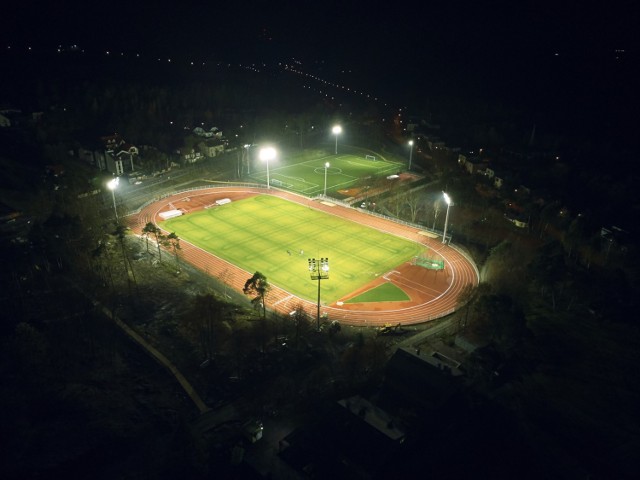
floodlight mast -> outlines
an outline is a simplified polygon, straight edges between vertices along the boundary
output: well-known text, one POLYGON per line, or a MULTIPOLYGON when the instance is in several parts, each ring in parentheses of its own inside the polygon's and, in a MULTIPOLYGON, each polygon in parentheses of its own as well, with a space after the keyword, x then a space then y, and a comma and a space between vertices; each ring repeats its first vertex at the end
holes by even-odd
POLYGON ((245 143, 244 148, 246 148, 247 154, 247 175, 250 175, 250 164, 251 166, 250 157, 250 150, 251 144, 246 144, 245 143))
POLYGON ((115 190, 117 187, 119 183, 119 177, 115 177, 107 183, 107 187, 111 190, 112 194, 113 204, 116 222, 117 224, 119 221, 116 205, 115 196, 115 190))
POLYGON ((450 207, 453 203, 451 199, 447 193, 443 191, 443 195, 445 202, 447 205, 443 235, 443 238, 442 243, 445 244, 446 242, 446 237, 447 229, 449 214, 449 209, 450 207))
POLYGON ((321 280, 329 278, 329 258, 322 258, 318 261, 314 258, 308 258, 310 276, 312 280, 318 280, 318 289, 317 312, 317 330, 320 331, 320 320, 321 280))
POLYGON ((330 166, 330 162, 326 162, 324 166, 324 193, 323 195, 326 199, 327 183, 327 171, 330 166))
POLYGON ((337 146, 338 144, 338 136, 342 131, 342 129, 340 125, 336 125, 332 128, 332 132, 335 136, 335 153, 337 156, 338 152, 337 146))
POLYGON ((269 160, 276 158, 276 150, 272 147, 266 147, 261 149, 259 153, 259 157, 261 161, 266 161, 267 173, 267 188, 270 189, 269 165, 269 160))
POLYGON ((410 149, 409 162, 408 166, 408 170, 411 170, 412 161, 412 157, 413 145, 414 144, 413 140, 409 140, 408 144, 410 149))

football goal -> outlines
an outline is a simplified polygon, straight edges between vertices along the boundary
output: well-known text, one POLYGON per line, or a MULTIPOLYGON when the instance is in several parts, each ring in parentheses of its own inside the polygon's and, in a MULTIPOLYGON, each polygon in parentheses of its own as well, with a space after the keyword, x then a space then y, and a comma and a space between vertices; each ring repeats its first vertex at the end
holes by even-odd
POLYGON ((372 155, 365 155, 365 157, 368 161, 369 160, 375 161, 376 159, 376 157, 372 155))

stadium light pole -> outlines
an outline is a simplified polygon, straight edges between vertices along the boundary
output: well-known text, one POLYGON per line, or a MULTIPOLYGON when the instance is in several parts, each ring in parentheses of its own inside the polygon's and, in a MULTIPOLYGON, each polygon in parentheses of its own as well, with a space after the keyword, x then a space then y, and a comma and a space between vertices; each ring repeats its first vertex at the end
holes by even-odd
POLYGON ((119 222, 116 205, 115 196, 115 190, 117 187, 119 183, 119 177, 115 177, 107 183, 107 187, 111 190, 112 194, 113 204, 116 222, 117 223, 119 222))
POLYGON ((453 203, 450 198, 446 192, 443 192, 444 199, 447 205, 447 208, 445 218, 444 230, 443 235, 443 239, 442 243, 445 244, 446 242, 446 237, 447 227, 449 215, 449 209, 450 207, 453 203))
POLYGON ((270 189, 269 165, 269 160, 275 158, 276 154, 276 150, 272 147, 265 147, 260 150, 259 157, 261 161, 266 161, 267 171, 267 188, 270 189))
POLYGON ((310 258, 308 259, 310 278, 318 281, 318 289, 317 312, 317 330, 320 331, 320 306, 321 280, 329 278, 329 262, 328 258, 322 258, 318 261, 314 258, 310 258))
POLYGON ((249 144, 245 144, 244 147, 247 151, 247 175, 250 175, 250 149, 251 145, 249 144))
POLYGON ((327 171, 330 166, 330 162, 326 162, 324 166, 325 167, 324 172, 324 197, 326 197, 327 185, 327 171))
POLYGON ((408 170, 411 170, 412 158, 413 144, 414 144, 413 140, 409 140, 408 144, 410 149, 409 159, 408 170))
POLYGON ((340 125, 336 125, 332 128, 332 132, 335 136, 335 154, 337 155, 338 152, 337 147, 338 143, 338 136, 342 131, 342 129, 340 125))

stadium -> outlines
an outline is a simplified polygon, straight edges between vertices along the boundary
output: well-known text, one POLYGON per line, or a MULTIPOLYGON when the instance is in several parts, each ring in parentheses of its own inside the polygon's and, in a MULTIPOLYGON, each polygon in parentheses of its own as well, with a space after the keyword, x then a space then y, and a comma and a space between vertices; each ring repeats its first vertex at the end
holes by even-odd
POLYGON ((360 198, 350 197, 340 201, 327 195, 333 193, 344 197, 361 178, 388 178, 390 183, 399 179, 400 165, 367 155, 316 155, 278 166, 271 171, 260 169, 250 175, 251 180, 265 184, 220 184, 178 191, 150 202, 128 216, 128 224, 137 235, 151 221, 166 233, 175 232, 181 240, 180 258, 206 273, 222 280, 231 288, 241 292, 245 282, 258 270, 266 276, 271 288, 264 302, 268 309, 288 315, 300 306, 314 319, 320 307, 322 318, 356 326, 411 325, 425 322, 451 314, 460 302, 460 294, 468 285, 477 286, 479 277, 475 264, 462 250, 442 242, 442 237, 417 225, 397 221, 360 207, 360 198), (311 262, 327 259, 328 278, 310 277, 311 262))

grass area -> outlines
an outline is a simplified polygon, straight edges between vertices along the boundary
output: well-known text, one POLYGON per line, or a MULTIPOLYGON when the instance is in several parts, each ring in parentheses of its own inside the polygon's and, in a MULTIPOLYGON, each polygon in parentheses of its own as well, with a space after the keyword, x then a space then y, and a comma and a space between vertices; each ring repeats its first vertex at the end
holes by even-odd
MULTIPOLYGON (((311 196, 324 193, 325 165, 328 161, 330 165, 326 171, 327 192, 329 193, 352 186, 360 179, 370 176, 379 176, 395 174, 402 169, 402 165, 396 162, 384 160, 377 155, 375 160, 365 158, 364 154, 339 153, 335 155, 323 150, 305 150, 305 151, 286 158, 272 160, 269 165, 269 177, 271 185, 311 196)), ((260 169, 252 173, 251 177, 258 182, 267 183, 266 165, 259 165, 260 169)))
POLYGON ((266 275, 270 283, 275 284, 297 296, 311 300, 317 299, 317 282, 309 279, 308 258, 328 257, 330 264, 330 279, 321 282, 322 300, 327 303, 336 301, 382 274, 423 252, 424 246, 282 199, 266 195, 259 195, 247 199, 168 220, 161 227, 176 233, 179 237, 236 265, 251 273, 259 271, 266 275))
POLYGON ((357 303, 405 301, 410 300, 410 297, 401 289, 395 285, 389 282, 387 282, 365 292, 349 300, 344 303, 357 303))

